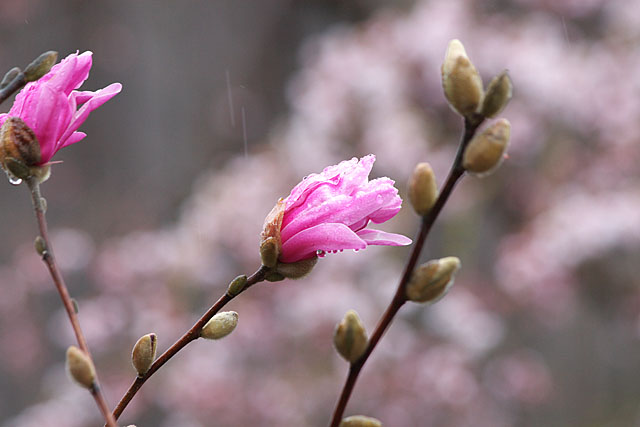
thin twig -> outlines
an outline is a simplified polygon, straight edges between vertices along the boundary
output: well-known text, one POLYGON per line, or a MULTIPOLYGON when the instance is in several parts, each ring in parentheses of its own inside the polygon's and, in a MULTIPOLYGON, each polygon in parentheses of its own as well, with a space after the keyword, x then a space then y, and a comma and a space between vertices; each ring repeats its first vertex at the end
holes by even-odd
MULTIPOLYGON (((42 258, 46 265, 61 298, 77 340, 78 345, 91 361, 94 365, 86 340, 81 329, 78 317, 72 300, 70 296, 66 285, 58 267, 54 256, 52 246, 49 237, 44 204, 40 191, 38 179, 33 177, 25 180, 30 190, 35 214, 39 228, 40 236, 43 240, 45 244, 44 249, 41 253, 42 258)), ((108 427, 117 427, 115 419, 110 412, 105 398, 101 391, 97 375, 93 386, 90 391, 104 418, 108 427)))
MULTIPOLYGON (((238 295, 232 295, 225 292, 208 310, 188 331, 156 360, 145 374, 137 377, 131 385, 116 407, 113 412, 115 419, 119 417, 135 395, 146 381, 168 361, 191 342, 199 338, 202 329, 208 321, 224 307, 229 302, 238 295)), ((252 275, 247 278, 247 282, 242 291, 259 282, 263 281, 269 268, 263 265, 252 275)))
POLYGON ((360 372, 366 362, 386 330, 389 326, 397 313, 407 300, 406 295, 406 287, 418 261, 427 236, 458 181, 464 174, 465 170, 462 166, 462 158, 464 150, 483 120, 479 118, 475 120, 465 120, 465 127, 458 149, 457 154, 444 185, 432 209, 422 217, 419 231, 395 294, 392 300, 379 321, 368 343, 366 350, 360 358, 350 365, 348 375, 342 389, 340 397, 334 410, 330 424, 331 427, 338 427, 342 418, 348 402, 360 372))

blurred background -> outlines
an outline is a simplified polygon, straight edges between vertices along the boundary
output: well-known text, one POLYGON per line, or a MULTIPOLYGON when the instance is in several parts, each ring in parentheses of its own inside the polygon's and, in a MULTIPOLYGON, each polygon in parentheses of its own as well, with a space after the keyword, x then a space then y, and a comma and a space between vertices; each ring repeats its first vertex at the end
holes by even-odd
MULTIPOLYGON (((376 153, 373 176, 391 176, 404 198, 407 178, 418 160, 431 162, 441 183, 453 158, 462 123, 443 101, 439 69, 449 39, 460 38, 486 83, 506 67, 514 83, 514 98, 502 115, 513 123, 509 158, 495 174, 482 179, 467 176, 455 191, 429 239, 423 260, 456 254, 464 266, 451 292, 435 306, 405 306, 363 371, 346 412, 377 417, 387 426, 640 426, 640 168, 640 15, 637 2, 620 0, 366 1, 87 1, 3 0, 0 4, 0 70, 23 66, 45 50, 94 52, 93 72, 82 89, 95 90, 117 81, 124 91, 93 114, 82 127, 88 138, 58 153, 51 178, 43 186, 56 253, 79 312, 110 405, 115 405, 135 376, 130 360, 131 347, 141 335, 156 331, 163 352, 223 293, 232 277, 258 269, 257 245, 264 215, 304 176, 345 159, 376 153)), ((194 342, 149 381, 123 414, 121 426, 326 426, 348 368, 332 349, 332 330, 348 308, 356 309, 371 332, 394 290, 409 248, 372 247, 363 252, 325 256, 306 280, 257 285, 227 307, 240 313, 238 330, 221 342, 194 342)), ((26 188, 0 182, 0 427, 102 425, 91 396, 67 379, 63 352, 75 340, 50 279, 32 244, 37 230, 26 188)), ((407 205, 384 229, 414 237, 418 220, 407 205)))

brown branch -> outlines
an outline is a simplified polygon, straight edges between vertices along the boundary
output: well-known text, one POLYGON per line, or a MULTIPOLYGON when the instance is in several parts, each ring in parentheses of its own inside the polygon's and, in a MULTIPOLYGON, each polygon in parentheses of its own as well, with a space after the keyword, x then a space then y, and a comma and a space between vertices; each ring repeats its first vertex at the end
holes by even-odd
MULTIPOLYGON (((168 361, 191 342, 199 338, 202 329, 208 321, 224 307, 229 302, 239 294, 233 295, 225 292, 208 310, 187 332, 158 358, 152 365, 148 372, 143 375, 138 376, 131 385, 116 407, 113 412, 115 419, 119 417, 135 395, 146 381, 168 361)), ((247 282, 242 291, 259 282, 263 281, 269 268, 263 265, 254 274, 247 278, 247 282)))
POLYGON ((447 201, 459 179, 463 176, 465 171, 462 165, 462 157, 465 149, 481 123, 482 119, 470 120, 465 120, 465 128, 458 149, 457 154, 444 185, 432 209, 422 217, 419 231, 395 294, 392 300, 379 321, 369 341, 366 349, 362 356, 351 365, 339 399, 334 410, 330 424, 331 427, 338 427, 342 418, 352 392, 361 370, 397 313, 407 300, 406 295, 406 287, 418 261, 428 234, 447 201))
MULTIPOLYGON (((86 355, 93 362, 86 340, 81 329, 78 317, 72 300, 70 296, 66 285, 57 265, 48 233, 48 229, 46 220, 44 203, 40 193, 39 183, 37 178, 31 177, 26 182, 30 190, 35 214, 38 224, 40 235, 45 245, 40 252, 40 254, 48 269, 67 313, 78 344, 80 348, 86 355)), ((90 391, 104 418, 108 427, 117 427, 115 419, 110 412, 106 401, 101 391, 96 373, 96 378, 93 386, 90 391)))

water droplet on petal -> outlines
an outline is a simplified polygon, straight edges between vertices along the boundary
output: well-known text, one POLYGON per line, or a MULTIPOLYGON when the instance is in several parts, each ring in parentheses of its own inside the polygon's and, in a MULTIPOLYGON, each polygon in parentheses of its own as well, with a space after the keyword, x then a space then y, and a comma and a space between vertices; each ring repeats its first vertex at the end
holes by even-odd
POLYGON ((316 254, 319 258, 323 258, 327 255, 326 254, 324 251, 320 250, 318 250, 316 254))

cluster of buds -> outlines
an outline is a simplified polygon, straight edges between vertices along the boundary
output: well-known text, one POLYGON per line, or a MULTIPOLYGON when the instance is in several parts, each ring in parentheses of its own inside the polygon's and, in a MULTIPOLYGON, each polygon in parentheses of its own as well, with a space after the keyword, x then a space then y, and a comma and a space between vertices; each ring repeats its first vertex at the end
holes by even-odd
MULTIPOLYGON (((473 123, 478 123, 487 118, 493 118, 502 111, 512 97, 512 84, 506 70, 493 78, 485 91, 480 75, 468 56, 461 42, 457 39, 450 41, 442 68, 442 82, 445 95, 452 109, 473 123)), ((464 152, 463 165, 466 171, 479 175, 485 175, 490 173, 500 165, 509 142, 510 132, 510 123, 505 119, 501 119, 491 125, 471 140, 464 152)))

